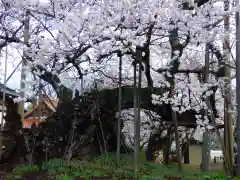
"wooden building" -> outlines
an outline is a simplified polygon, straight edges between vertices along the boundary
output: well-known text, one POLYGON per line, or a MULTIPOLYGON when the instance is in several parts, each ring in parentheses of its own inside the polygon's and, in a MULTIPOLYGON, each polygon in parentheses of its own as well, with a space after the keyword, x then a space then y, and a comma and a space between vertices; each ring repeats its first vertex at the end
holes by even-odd
POLYGON ((58 104, 58 100, 53 100, 48 98, 44 96, 43 96, 35 106, 31 111, 26 112, 24 116, 24 120, 23 127, 26 128, 30 128, 33 123, 34 123, 37 125, 43 120, 54 113, 58 104))
MULTIPOLYGON (((6 110, 6 106, 5 106, 6 104, 3 106, 3 101, 4 88, 4 84, 0 83, 0 123, 3 117, 3 115, 5 115, 6 110), (4 112, 3 109, 3 108, 4 106, 4 112), (2 115, 2 111, 3 113, 2 115)), ((8 101, 6 100, 15 98, 20 97, 20 93, 19 93, 12 89, 8 87, 6 87, 5 90, 5 100, 8 101)), ((4 124, 4 121, 3 122, 4 124)))

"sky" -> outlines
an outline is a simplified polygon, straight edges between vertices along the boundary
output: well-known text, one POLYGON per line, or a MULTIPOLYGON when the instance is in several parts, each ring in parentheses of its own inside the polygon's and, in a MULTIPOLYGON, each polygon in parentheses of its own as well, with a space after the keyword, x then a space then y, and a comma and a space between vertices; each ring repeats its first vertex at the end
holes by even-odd
MULTIPOLYGON (((9 77, 12 72, 13 72, 16 67, 20 62, 21 61, 21 57, 19 54, 19 52, 13 49, 8 47, 7 66, 7 77, 9 77)), ((7 86, 13 89, 19 89, 20 87, 21 69, 21 64, 17 69, 15 73, 12 76, 7 83, 7 86)), ((0 60, 0 75, 1 73, 0 79, 1 83, 4 83, 4 79, 5 63, 6 54, 5 52, 6 48, 4 48, 1 53, 0 60)))

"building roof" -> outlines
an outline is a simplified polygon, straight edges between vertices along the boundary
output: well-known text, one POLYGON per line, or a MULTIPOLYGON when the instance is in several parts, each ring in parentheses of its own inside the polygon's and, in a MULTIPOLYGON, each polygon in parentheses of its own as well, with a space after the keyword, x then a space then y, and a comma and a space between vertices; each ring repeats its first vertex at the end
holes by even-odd
POLYGON ((47 98, 43 98, 43 101, 37 104, 33 110, 31 111, 29 111, 24 114, 24 118, 26 118, 34 111, 38 108, 40 103, 44 103, 47 107, 49 109, 53 112, 57 111, 56 110, 56 108, 58 104, 58 99, 54 100, 50 100, 47 98))
MULTIPOLYGON (((19 97, 20 95, 21 94, 12 89, 6 86, 5 92, 7 93, 5 94, 15 97, 19 97)), ((0 93, 3 93, 4 89, 4 84, 0 83, 0 93)))
POLYGON ((44 98, 44 102, 47 106, 47 107, 53 111, 54 113, 56 110, 56 108, 58 104, 58 99, 54 100, 50 100, 46 98, 44 98))

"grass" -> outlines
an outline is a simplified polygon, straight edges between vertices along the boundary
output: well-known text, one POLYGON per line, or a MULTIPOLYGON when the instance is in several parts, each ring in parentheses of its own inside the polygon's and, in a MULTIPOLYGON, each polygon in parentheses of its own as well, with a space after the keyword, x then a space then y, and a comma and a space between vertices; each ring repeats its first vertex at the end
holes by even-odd
MULTIPOLYGON (((14 169, 13 172, 5 179, 9 179, 13 180, 25 176, 26 174, 39 172, 54 175, 53 179, 62 180, 73 180, 82 178, 83 179, 90 179, 90 177, 95 177, 98 179, 102 179, 107 176, 110 179, 134 179, 134 173, 133 164, 131 160, 132 158, 126 155, 121 155, 121 159, 120 164, 117 165, 115 160, 116 158, 115 154, 106 154, 95 159, 89 163, 84 164, 78 161, 73 161, 69 162, 59 159, 53 159, 49 161, 44 163, 41 167, 37 166, 21 166, 14 169)), ((200 173, 198 168, 188 165, 183 167, 183 173, 178 172, 177 167, 173 165, 171 166, 166 166, 159 164, 147 163, 141 160, 138 173, 138 177, 135 177, 135 179, 152 180, 176 179, 181 180, 181 179, 188 180, 223 180, 227 179, 222 172, 215 173, 200 173)))

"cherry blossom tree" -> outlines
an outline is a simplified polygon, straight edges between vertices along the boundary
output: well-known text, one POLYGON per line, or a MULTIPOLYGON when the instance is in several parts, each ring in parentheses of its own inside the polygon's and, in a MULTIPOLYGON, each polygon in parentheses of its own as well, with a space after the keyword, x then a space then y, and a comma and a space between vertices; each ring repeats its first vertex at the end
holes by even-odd
MULTIPOLYGON (((214 115, 218 123, 222 123, 224 110, 222 89, 225 83, 225 77, 222 76, 220 67, 224 65, 222 48, 220 44, 223 37, 223 17, 227 12, 230 16, 234 11, 232 8, 229 12, 224 11, 222 1, 211 1, 199 0, 195 2, 185 1, 137 0, 105 1, 86 0, 76 1, 72 0, 44 1, 24 1, 2 0, 0 4, 1 15, 0 20, 0 49, 8 44, 15 45, 11 47, 27 51, 28 70, 36 76, 52 86, 59 98, 63 87, 70 89, 77 84, 79 80, 83 78, 91 85, 96 79, 101 82, 101 88, 117 87, 118 78, 118 59, 117 55, 120 51, 123 55, 123 85, 132 85, 133 80, 132 63, 136 63, 136 46, 140 46, 143 52, 142 67, 144 71, 143 87, 160 87, 169 88, 171 84, 175 84, 173 98, 168 92, 161 94, 152 94, 152 104, 172 104, 173 110, 181 114, 192 109, 196 114, 197 132, 204 131, 206 127, 212 129, 209 118, 201 116, 202 110, 209 108, 205 101, 205 97, 209 97, 214 115), (207 42, 212 55, 210 73, 212 77, 210 82, 206 83, 201 82, 203 78, 205 46, 207 42), (22 33, 26 11, 29 15, 31 27, 29 44, 23 44, 22 33)), ((191 137, 201 140, 196 134, 191 137)), ((181 136, 189 138, 186 133, 181 136)), ((147 128, 146 132, 151 130, 147 128)))

